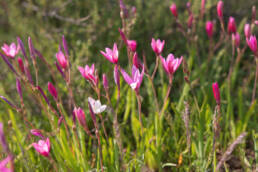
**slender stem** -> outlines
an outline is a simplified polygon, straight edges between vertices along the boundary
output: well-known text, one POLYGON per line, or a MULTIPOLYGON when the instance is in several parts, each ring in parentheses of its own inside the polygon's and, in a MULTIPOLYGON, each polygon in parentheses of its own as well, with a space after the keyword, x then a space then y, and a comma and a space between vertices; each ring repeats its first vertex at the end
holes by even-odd
POLYGON ((101 144, 100 137, 99 133, 98 128, 99 127, 95 126, 96 128, 95 133, 97 137, 99 149, 100 159, 101 167, 101 171, 104 172, 103 166, 102 153, 102 149, 101 144))
POLYGON ((256 71, 254 85, 252 93, 252 103, 254 103, 255 99, 256 92, 256 88, 258 73, 258 56, 255 56, 256 66, 256 71))
POLYGON ((230 68, 228 74, 229 86, 230 84, 230 79, 233 69, 234 64, 233 66, 234 62, 235 51, 235 47, 233 43, 232 46, 232 54, 230 68))
POLYGON ((156 61, 156 62, 154 70, 152 74, 151 79, 153 80, 157 71, 159 63, 159 56, 157 54, 156 61))
POLYGON ((101 114, 98 115, 101 121, 102 129, 103 127, 104 134, 107 140, 108 138, 108 136, 105 128, 104 121, 101 114))
POLYGON ((159 112, 159 106, 158 102, 157 95, 154 85, 153 81, 149 74, 147 74, 147 76, 151 84, 152 91, 154 95, 154 99, 156 107, 157 112, 159 112))
POLYGON ((172 78, 169 84, 169 87, 168 87, 166 95, 164 99, 162 108, 159 114, 160 116, 164 114, 162 113, 164 113, 166 104, 167 104, 168 98, 169 97, 172 86, 172 78))
POLYGON ((138 109, 139 119, 141 127, 141 132, 143 136, 143 127, 141 113, 141 103, 140 96, 136 91, 136 95, 138 104, 138 109))

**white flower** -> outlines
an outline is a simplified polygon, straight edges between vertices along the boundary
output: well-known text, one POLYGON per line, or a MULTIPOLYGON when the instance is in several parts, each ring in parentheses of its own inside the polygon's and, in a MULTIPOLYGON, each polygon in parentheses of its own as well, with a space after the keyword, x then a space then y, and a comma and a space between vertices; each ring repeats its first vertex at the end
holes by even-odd
POLYGON ((101 105, 101 104, 100 100, 94 100, 93 98, 89 97, 88 96, 88 100, 91 106, 94 113, 97 114, 101 113, 108 107, 105 105, 101 105))

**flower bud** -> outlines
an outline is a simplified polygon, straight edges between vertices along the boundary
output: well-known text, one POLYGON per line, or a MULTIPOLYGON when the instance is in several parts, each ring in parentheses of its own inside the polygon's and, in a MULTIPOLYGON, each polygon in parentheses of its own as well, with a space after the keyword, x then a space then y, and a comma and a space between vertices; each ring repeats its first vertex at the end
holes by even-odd
POLYGON ((211 39, 213 34, 213 25, 212 21, 207 21, 206 24, 206 31, 209 38, 211 39))
POLYGON ((25 73, 24 65, 23 62, 22 58, 18 57, 17 59, 20 71, 23 73, 25 73))
POLYGON ((170 10, 171 12, 174 16, 176 19, 178 17, 177 8, 175 3, 174 3, 170 6, 170 10))
POLYGON ((48 82, 48 90, 52 96, 53 96, 56 101, 58 97, 57 89, 56 91, 56 89, 52 83, 50 82, 48 82))
POLYGON ((217 105, 220 105, 220 92, 219 87, 217 82, 215 83, 212 84, 212 85, 214 97, 216 101, 217 105))
POLYGON ((118 67, 119 66, 115 65, 114 70, 114 80, 118 88, 119 91, 120 89, 120 75, 119 74, 118 67))
POLYGON ((248 24, 245 24, 244 29, 245 37, 248 38, 250 37, 251 33, 251 29, 250 24, 246 23, 248 24))
POLYGON ((103 86, 105 90, 109 90, 108 89, 109 85, 108 87, 108 82, 107 78, 105 74, 102 75, 103 82, 103 86))
POLYGON ((193 21, 194 17, 193 19, 193 15, 192 12, 188 18, 188 23, 187 21, 188 28, 191 28, 192 26, 193 21))
POLYGON ((236 33, 236 26, 235 19, 232 17, 229 18, 228 27, 228 31, 229 35, 231 33, 236 33))
POLYGON ((206 0, 202 0, 201 3, 201 15, 203 16, 205 12, 205 8, 206 0))
POLYGON ((44 138, 44 137, 41 132, 40 130, 36 129, 31 129, 30 131, 32 135, 37 136, 43 138, 44 138))
POLYGON ((236 34, 232 34, 232 40, 235 46, 238 47, 239 47, 240 43, 240 36, 237 32, 236 34))
POLYGON ((65 56, 62 51, 58 51, 60 52, 56 53, 56 57, 59 63, 63 69, 66 69, 68 65, 68 62, 65 56))
POLYGON ((217 14, 220 20, 222 20, 223 16, 223 8, 224 4, 223 1, 220 0, 217 4, 217 14))
POLYGON ((254 5, 252 8, 252 22, 256 20, 256 7, 254 5))
POLYGON ((16 85, 17 91, 19 95, 21 100, 23 100, 22 93, 22 91, 20 81, 17 77, 16 79, 16 85))
POLYGON ((127 40, 127 42, 128 46, 132 52, 135 52, 136 51, 137 43, 135 40, 127 40))
POLYGON ((247 43, 249 47, 253 52, 256 56, 257 54, 257 41, 255 36, 253 35, 248 38, 246 38, 247 43))
POLYGON ((135 68, 141 69, 142 67, 142 65, 139 59, 138 60, 138 56, 136 52, 135 51, 133 58, 133 65, 137 67, 135 68))

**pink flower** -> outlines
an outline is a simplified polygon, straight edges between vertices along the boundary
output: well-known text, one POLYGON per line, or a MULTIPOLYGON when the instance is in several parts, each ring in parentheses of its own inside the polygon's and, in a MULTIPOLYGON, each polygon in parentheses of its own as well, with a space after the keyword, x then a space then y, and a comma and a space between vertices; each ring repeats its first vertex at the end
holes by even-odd
POLYGON ((36 129, 31 129, 30 131, 32 135, 37 136, 43 138, 44 138, 44 137, 41 132, 40 130, 36 129))
POLYGON ((183 59, 182 55, 180 58, 174 58, 174 55, 173 54, 169 54, 167 57, 166 61, 165 58, 161 57, 160 56, 162 63, 163 67, 166 72, 169 76, 171 78, 176 70, 178 69, 183 59))
POLYGON ((39 140, 38 143, 32 143, 32 145, 35 149, 35 150, 41 154, 42 155, 46 157, 48 157, 50 152, 50 142, 48 137, 46 140, 39 140))
POLYGON ((97 85, 98 80, 96 74, 95 70, 95 66, 93 63, 91 67, 90 68, 87 64, 85 67, 85 68, 79 66, 78 69, 84 78, 95 85, 97 85))
POLYGON ((7 44, 5 44, 1 47, 4 52, 6 55, 7 56, 11 58, 13 58, 19 53, 19 49, 20 49, 18 45, 17 47, 15 43, 11 43, 9 47, 7 44))
POLYGON ((141 74, 138 68, 133 65, 132 70, 132 76, 129 76, 122 68, 121 72, 123 77, 130 87, 138 93, 139 91, 140 85, 141 85, 144 74, 144 65, 142 70, 141 74))
POLYGON ((207 21, 206 24, 206 31, 209 38, 212 38, 213 32, 213 25, 212 21, 207 21))
POLYGON ((163 39, 162 43, 160 39, 159 39, 155 41, 155 40, 156 39, 152 38, 151 46, 153 50, 156 54, 157 56, 160 55, 164 47, 165 42, 163 39))
POLYGON ((56 89, 52 83, 50 82, 48 82, 48 90, 52 96, 53 96, 56 101, 58 97, 57 89, 56 91, 56 89))
POLYGON ((258 20, 255 20, 254 24, 255 23, 257 26, 258 24, 258 20))
POLYGON ((12 159, 11 156, 8 156, 0 162, 0 171, 3 172, 11 172, 14 171, 6 167, 7 165, 11 160, 12 159))
POLYGON ((252 35, 248 38, 246 38, 246 41, 249 47, 253 52, 255 55, 257 52, 257 41, 255 36, 253 35, 252 35))
POLYGON ((170 6, 170 10, 171 12, 174 16, 176 19, 178 17, 177 8, 175 3, 174 3, 170 6))
POLYGON ((135 52, 137 47, 137 42, 134 40, 127 40, 128 47, 129 47, 132 52, 135 52))
POLYGON ((219 87, 217 82, 213 83, 212 85, 214 97, 216 101, 217 104, 220 105, 220 92, 219 87))
POLYGON ((205 12, 205 8, 206 0, 202 0, 201 3, 201 13, 203 16, 205 12))
POLYGON ((84 112, 80 107, 78 108, 75 107, 73 113, 74 111, 75 116, 80 124, 81 125, 84 127, 86 125, 85 114, 84 112))
POLYGON ((232 17, 229 18, 228 27, 228 33, 230 34, 231 33, 235 33, 236 31, 236 26, 235 19, 232 17))
POLYGON ((68 62, 65 56, 62 51, 58 51, 60 52, 56 53, 56 57, 59 63, 63 69, 66 69, 67 65, 68 67, 68 62))
POLYGON ((246 23, 248 24, 245 24, 244 29, 245 37, 248 38, 250 37, 251 33, 251 29, 250 24, 246 23))
POLYGON ((113 48, 113 50, 112 50, 109 48, 104 49, 107 51, 105 52, 101 51, 101 54, 108 60, 112 63, 115 64, 117 64, 118 60, 118 52, 117 45, 118 44, 114 43, 113 48))
POLYGON ((17 59, 19 66, 20 71, 23 73, 25 72, 24 66, 22 58, 18 57, 17 59))
POLYGON ((237 48, 238 46, 239 48, 240 42, 240 36, 237 32, 234 34, 232 34, 232 40, 237 48))
POLYGON ((220 20, 222 20, 223 16, 223 8, 224 4, 223 1, 220 0, 217 4, 217 14, 220 20))

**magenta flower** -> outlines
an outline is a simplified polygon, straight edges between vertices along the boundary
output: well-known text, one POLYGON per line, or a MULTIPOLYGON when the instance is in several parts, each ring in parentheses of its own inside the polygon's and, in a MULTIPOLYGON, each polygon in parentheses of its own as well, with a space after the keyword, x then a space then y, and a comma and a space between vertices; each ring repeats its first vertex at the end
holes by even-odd
POLYGON ((170 10, 171 12, 174 16, 176 19, 178 17, 177 8, 175 3, 174 3, 170 6, 170 10))
POLYGON ((38 143, 32 143, 32 145, 35 149, 35 150, 41 154, 43 156, 48 157, 50 152, 50 142, 48 137, 46 140, 39 140, 38 143))
POLYGON ((236 32, 235 34, 232 34, 232 40, 237 48, 238 46, 239 48, 240 42, 240 37, 239 33, 236 32))
POLYGON ((228 31, 229 35, 231 33, 236 33, 236 26, 235 19, 232 17, 229 18, 228 27, 228 31))
POLYGON ((217 104, 220 105, 220 92, 219 87, 217 82, 213 83, 212 85, 214 97, 216 101, 217 104))
POLYGON ((16 79, 16 88, 21 100, 23 100, 22 91, 20 80, 17 78, 16 79))
POLYGON ((25 72, 24 66, 22 58, 18 57, 17 59, 20 71, 23 73, 25 72))
POLYGON ((0 162, 0 171, 3 172, 12 172, 14 171, 6 167, 7 165, 11 160, 12 159, 11 156, 8 156, 0 162))
POLYGON ((80 124, 80 126, 81 124, 84 128, 86 124, 85 116, 85 113, 84 112, 80 107, 78 108, 75 107, 73 113, 74 111, 75 116, 80 124))
POLYGON ((15 43, 11 43, 9 47, 7 44, 5 44, 1 47, 3 51, 6 55, 7 56, 11 58, 13 58, 19 53, 19 49, 20 49, 18 45, 17 47, 15 43))
POLYGON ((245 37, 248 38, 250 37, 251 33, 251 29, 250 24, 246 23, 248 24, 245 24, 244 29, 245 37))
POLYGON ((213 25, 212 21, 207 21, 206 24, 206 31, 209 38, 211 39, 213 34, 213 25))
POLYGON ((139 70, 136 66, 133 65, 132 70, 132 76, 129 76, 122 68, 121 72, 123 77, 130 87, 138 93, 139 91, 140 85, 141 85, 144 74, 144 65, 142 70, 141 74, 139 70))
POLYGON ((40 130, 36 129, 31 129, 30 131, 32 135, 37 136, 43 138, 44 138, 44 137, 41 132, 40 130))
POLYGON ((101 51, 101 54, 108 60, 112 63, 115 64, 117 64, 118 60, 118 53, 117 44, 115 43, 114 42, 113 49, 112 51, 110 48, 105 48, 106 52, 101 51))
POLYGON ((56 89, 52 83, 50 82, 48 82, 48 90, 52 96, 53 96, 56 101, 58 97, 57 89, 56 91, 56 89))
POLYGON ((191 28, 192 26, 193 20, 194 18, 192 13, 191 13, 188 18, 187 24, 188 28, 191 28))
POLYGON ((165 58, 161 57, 160 56, 162 63, 163 67, 165 71, 169 76, 171 78, 176 70, 178 69, 183 59, 182 55, 180 58, 174 58, 174 55, 173 54, 169 54, 167 57, 166 61, 165 58))
POLYGON ((254 24, 255 23, 257 26, 258 24, 258 20, 255 20, 254 24))
POLYGON ((95 85, 96 87, 98 80, 98 79, 96 75, 95 69, 95 65, 93 63, 91 67, 90 68, 87 64, 85 67, 86 68, 84 68, 80 66, 79 65, 78 69, 84 78, 95 85))
POLYGON ((66 69, 67 65, 68 67, 68 62, 65 56, 62 51, 58 51, 60 52, 56 53, 56 57, 59 63, 63 69, 66 69))
POLYGON ((127 40, 128 47, 129 47, 132 52, 135 52, 137 47, 137 42, 134 40, 127 40))
POLYGON ((160 39, 157 39, 156 42, 154 38, 152 38, 151 46, 153 50, 156 54, 158 57, 160 55, 164 47, 165 42, 163 39, 162 43, 160 39))
POLYGON ((222 20, 223 16, 223 8, 224 4, 223 1, 220 0, 217 4, 217 14, 220 20, 222 20))
POLYGON ((246 41, 249 47, 253 52, 256 56, 257 52, 257 41, 256 36, 252 35, 248 38, 246 38, 246 41))

